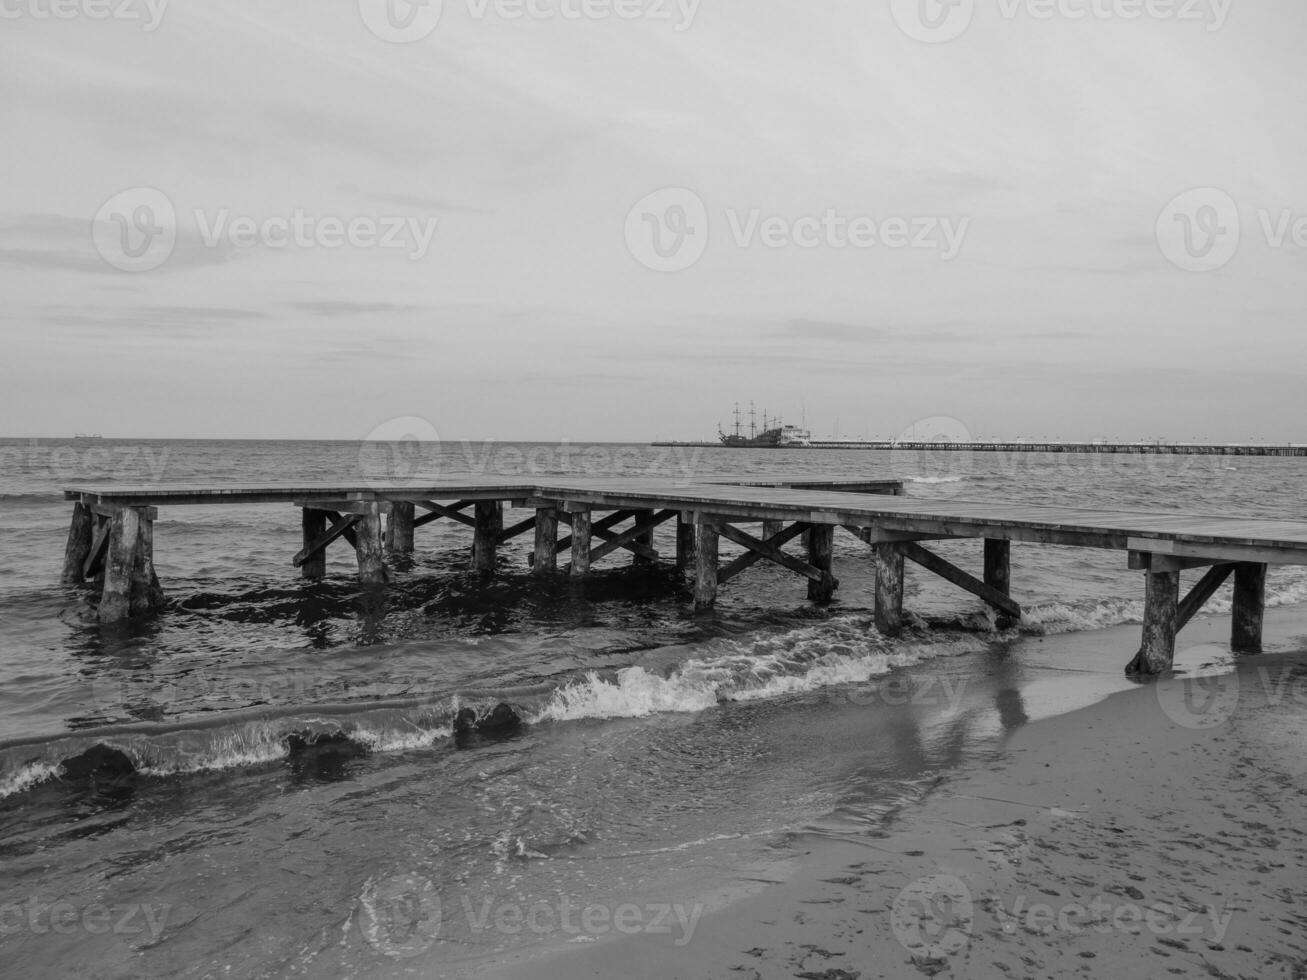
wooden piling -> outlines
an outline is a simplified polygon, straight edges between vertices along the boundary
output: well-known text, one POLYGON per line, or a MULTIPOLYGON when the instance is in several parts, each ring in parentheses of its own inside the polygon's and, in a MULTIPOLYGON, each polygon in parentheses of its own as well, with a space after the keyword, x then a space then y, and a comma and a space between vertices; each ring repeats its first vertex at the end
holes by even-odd
MULTIPOLYGON (((637 552, 633 557, 633 566, 641 568, 647 568, 655 566, 657 562, 647 554, 641 554, 637 552)), ((654 544, 654 533, 652 529, 637 536, 634 543, 652 549, 654 544)), ((638 510, 634 512, 636 524, 652 520, 656 514, 656 510, 638 510)))
POLYGON ((503 522, 503 503, 495 501, 480 501, 475 504, 474 521, 473 566, 476 571, 487 573, 495 571, 498 544, 504 529, 503 522))
POLYGON ((132 592, 137 560, 137 553, 140 547, 141 513, 134 508, 124 507, 118 509, 110 520, 109 542, 104 584, 97 616, 102 623, 118 622, 128 620, 132 613, 132 592))
POLYGON ((1235 579, 1232 618, 1232 651, 1238 654, 1254 654, 1262 652, 1266 585, 1268 566, 1264 564, 1241 562, 1235 566, 1235 579))
POLYGON ((133 566, 130 605, 132 617, 147 616, 162 608, 165 598, 153 564, 153 521, 147 516, 138 512, 138 541, 133 566))
POLYGON ((416 504, 408 501, 393 501, 387 521, 385 540, 385 550, 388 557, 412 555, 415 549, 415 534, 416 504))
POLYGON ((689 514, 682 512, 678 515, 676 564, 677 570, 686 571, 695 565, 695 526, 689 514))
POLYGON ((700 523, 696 522, 694 526, 695 533, 694 548, 696 564, 695 599, 695 612, 711 610, 715 605, 718 589, 719 557, 719 531, 716 524, 706 522, 700 523))
POLYGON ((586 508, 572 511, 571 559, 570 574, 573 579, 583 578, 590 573, 591 566, 592 512, 586 508))
MULTIPOLYGON (((328 515, 324 511, 307 508, 302 508, 302 538, 304 551, 308 551, 327 531, 328 515)), ((325 547, 309 553, 301 566, 302 578, 308 580, 320 580, 326 577, 327 556, 325 547)))
POLYGON ((1178 622, 1180 573, 1172 570, 1150 571, 1145 573, 1146 589, 1142 644, 1137 656, 1127 669, 1127 673, 1145 676, 1163 674, 1173 667, 1178 622))
POLYGON ((1010 595, 1010 564, 1011 542, 1006 540, 986 539, 984 543, 984 569, 983 578, 984 584, 1006 595, 1010 595))
POLYGON ((535 540, 532 573, 536 575, 547 575, 557 572, 557 550, 558 514, 554 508, 538 508, 536 512, 535 540))
POLYGON ((875 594, 875 624, 879 632, 886 636, 893 637, 901 634, 903 622, 904 558, 903 550, 894 542, 881 542, 874 545, 874 562, 876 575, 875 594))
POLYGON ((387 580, 387 575, 382 542, 382 522, 379 505, 374 502, 361 508, 358 522, 354 527, 359 580, 363 585, 375 585, 384 584, 387 580))
POLYGON ((74 506, 66 547, 65 558, 61 581, 65 584, 81 584, 84 580, 84 568, 91 554, 95 521, 94 513, 85 504, 78 502, 74 506))
POLYGON ((763 540, 767 541, 779 534, 784 530, 785 522, 780 520, 767 520, 763 522, 761 534, 763 540))
POLYGON ((808 580, 808 599, 823 605, 831 602, 838 584, 831 573, 833 552, 834 525, 812 525, 806 535, 808 560, 810 564, 823 573, 822 579, 818 581, 808 580))

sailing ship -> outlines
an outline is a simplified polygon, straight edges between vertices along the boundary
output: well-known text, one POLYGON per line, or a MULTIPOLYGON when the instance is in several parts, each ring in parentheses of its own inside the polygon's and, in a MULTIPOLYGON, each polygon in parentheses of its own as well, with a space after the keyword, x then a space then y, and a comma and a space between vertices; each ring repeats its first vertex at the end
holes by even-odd
POLYGON ((770 418, 764 408, 761 430, 758 425, 754 405, 750 402, 749 423, 746 434, 740 407, 738 402, 735 407, 733 432, 727 433, 718 424, 718 437, 723 446, 734 448, 801 448, 811 444, 811 433, 804 428, 784 424, 780 418, 770 418))

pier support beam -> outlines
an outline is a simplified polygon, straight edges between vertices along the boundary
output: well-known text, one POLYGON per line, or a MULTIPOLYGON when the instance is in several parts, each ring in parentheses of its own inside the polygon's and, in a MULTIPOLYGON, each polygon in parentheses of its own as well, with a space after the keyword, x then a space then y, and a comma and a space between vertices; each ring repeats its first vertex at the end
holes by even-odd
POLYGON ((472 563, 475 571, 486 573, 495 571, 498 544, 504 532, 503 503, 498 501, 482 501, 476 503, 474 515, 474 536, 472 556, 472 563))
POLYGON ((1142 676, 1158 675, 1170 670, 1173 664, 1179 615, 1179 596, 1180 572, 1171 570, 1153 571, 1145 572, 1146 590, 1142 643, 1139 653, 1126 669, 1127 674, 1142 676))
POLYGON ((589 575, 591 567, 592 512, 588 509, 572 511, 571 518, 572 530, 570 576, 575 579, 583 578, 589 575))
POLYGON ((719 526, 696 515, 694 548, 696 560, 695 601, 695 612, 711 610, 715 605, 718 589, 719 539, 719 526))
POLYGON ((382 541, 382 522, 379 503, 370 502, 360 508, 359 519, 354 528, 359 580, 363 585, 375 585, 384 584, 387 580, 382 541))
POLYGON ((1262 652, 1266 583, 1268 568, 1267 564, 1239 563, 1235 568, 1235 579, 1232 618, 1232 651, 1238 654, 1253 654, 1262 652))
POLYGON ((94 534, 95 516, 89 507, 79 502, 75 504, 66 546, 65 558, 61 581, 65 584, 71 585, 83 583, 85 576, 85 569, 91 554, 94 534))
POLYGON ((892 542, 881 542, 873 545, 876 577, 875 594, 875 624, 879 632, 893 638, 901 633, 903 622, 904 554, 900 546, 892 542))
POLYGON ((984 545, 984 564, 983 581, 985 585, 1004 595, 1010 595, 1011 542, 1006 540, 986 539, 984 545))
POLYGON ((838 583, 831 573, 833 552, 834 526, 816 524, 811 526, 806 535, 808 562, 823 575, 819 581, 808 580, 808 599, 821 604, 827 604, 832 601, 838 583))
POLYGON ((557 509, 545 507, 536 509, 534 555, 532 573, 536 575, 548 575, 557 572, 558 514, 557 509))
POLYGON ((683 572, 691 568, 695 563, 695 524, 690 520, 691 516, 683 512, 678 515, 676 565, 677 569, 683 572))
POLYGON ((110 520, 104 585, 97 616, 102 623, 118 622, 150 614, 162 605, 163 594, 154 569, 152 554, 153 547, 152 522, 144 508, 123 507, 116 510, 110 520))
POLYGON ((393 501, 387 521, 385 543, 387 556, 411 555, 414 551, 415 510, 415 503, 404 501, 393 501))
POLYGON ((302 509, 302 533, 303 549, 301 553, 306 555, 301 565, 302 578, 308 580, 322 580, 326 574, 326 547, 314 549, 316 543, 326 535, 328 518, 327 512, 306 507, 302 509))
POLYGON ((781 533, 785 526, 783 521, 777 520, 768 520, 763 522, 761 535, 763 540, 769 540, 781 533))

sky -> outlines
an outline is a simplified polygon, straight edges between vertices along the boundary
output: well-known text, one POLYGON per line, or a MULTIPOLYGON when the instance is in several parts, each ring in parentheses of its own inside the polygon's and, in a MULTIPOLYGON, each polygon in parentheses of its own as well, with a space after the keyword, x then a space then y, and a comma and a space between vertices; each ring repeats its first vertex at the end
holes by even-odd
POLYGON ((830 437, 890 437, 937 424, 978 437, 1307 442, 1307 70, 1301 56, 1307 4, 1283 0, 426 0, 0 0, 0 436, 359 438, 399 425, 441 439, 616 441, 711 438, 739 401, 830 437))

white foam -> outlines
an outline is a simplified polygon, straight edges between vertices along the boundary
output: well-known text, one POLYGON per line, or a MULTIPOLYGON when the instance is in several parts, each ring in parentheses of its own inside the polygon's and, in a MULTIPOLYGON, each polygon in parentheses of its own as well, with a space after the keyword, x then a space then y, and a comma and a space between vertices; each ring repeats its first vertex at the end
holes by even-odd
POLYGON ((23 792, 58 775, 60 768, 58 764, 34 763, 23 767, 14 773, 0 780, 0 798, 23 792))

